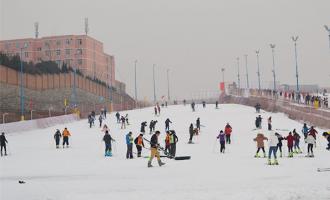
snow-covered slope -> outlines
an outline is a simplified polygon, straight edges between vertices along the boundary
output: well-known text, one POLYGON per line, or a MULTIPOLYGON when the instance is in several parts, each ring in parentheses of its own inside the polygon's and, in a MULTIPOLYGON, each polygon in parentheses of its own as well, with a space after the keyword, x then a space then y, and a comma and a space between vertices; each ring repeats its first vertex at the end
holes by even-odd
MULTIPOLYGON (((251 200, 262 199, 330 199, 330 172, 316 172, 317 167, 330 167, 330 152, 325 150, 326 143, 319 133, 317 147, 315 151, 315 158, 306 158, 303 153, 292 158, 283 157, 279 159, 280 166, 266 166, 267 160, 263 158, 258 159, 254 158, 256 145, 253 139, 257 133, 254 129, 254 121, 257 114, 253 108, 237 105, 220 105, 220 109, 214 109, 214 105, 209 105, 204 109, 199 104, 196 112, 192 112, 189 106, 177 105, 162 109, 161 117, 155 117, 152 108, 124 112, 120 114, 128 114, 131 125, 125 130, 121 130, 119 125, 115 123, 114 112, 105 122, 110 128, 111 134, 117 141, 113 147, 114 157, 104 157, 104 144, 102 140, 103 134, 98 127, 89 128, 86 120, 51 128, 7 135, 10 156, 0 158, 0 199, 7 200, 21 199, 52 200, 129 199, 227 199, 251 200), (177 155, 190 155, 192 160, 182 161, 176 161, 163 158, 166 165, 162 167, 158 167, 154 159, 153 168, 147 168, 147 158, 135 158, 127 161, 125 157, 126 152, 125 135, 128 131, 133 131, 134 137, 139 133, 141 121, 159 120, 156 129, 162 132, 160 141, 164 142, 164 122, 167 117, 172 120, 171 129, 176 130, 179 140, 177 147, 177 155), (226 146, 226 154, 219 154, 219 144, 216 137, 220 129, 228 122, 233 126, 232 144, 226 146), (53 137, 56 128, 63 130, 65 125, 73 135, 70 139, 70 149, 55 149, 53 137), (190 123, 195 123, 196 118, 201 117, 202 131, 199 137, 194 138, 195 144, 187 144, 189 135, 188 130, 190 123), (18 180, 24 180, 26 184, 18 184, 18 180)), ((263 127, 266 127, 266 118, 272 116, 274 129, 296 129, 300 132, 302 124, 291 120, 282 114, 267 113, 261 112, 264 119, 263 127)), ((149 156, 148 150, 144 149, 142 155, 149 156)), ((306 145, 301 140, 301 145, 306 153, 306 145)), ((283 149, 287 152, 286 143, 283 149)), ((267 131, 263 131, 267 137, 267 131)), ((286 135, 286 131, 281 134, 286 135)))

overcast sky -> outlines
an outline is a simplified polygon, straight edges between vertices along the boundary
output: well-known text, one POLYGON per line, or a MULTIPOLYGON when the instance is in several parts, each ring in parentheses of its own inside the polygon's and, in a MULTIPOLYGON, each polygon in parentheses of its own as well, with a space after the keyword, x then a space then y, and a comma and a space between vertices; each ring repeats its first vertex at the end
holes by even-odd
POLYGON ((264 87, 269 86, 272 79, 272 56, 269 44, 275 42, 275 61, 278 80, 282 83, 295 84, 295 70, 294 49, 291 35, 299 35, 298 46, 298 61, 301 83, 309 84, 316 83, 322 86, 330 86, 330 55, 328 35, 323 26, 325 24, 330 25, 330 0, 188 0, 41 0, 0 0, 1 12, 0 39, 13 39, 34 36, 34 22, 39 21, 40 37, 44 36, 68 34, 84 34, 84 18, 89 17, 90 35, 104 43, 105 52, 115 55, 117 79, 126 82, 128 93, 134 96, 134 60, 138 59, 138 99, 153 98, 152 64, 156 64, 156 83, 157 97, 167 94, 166 69, 170 68, 171 94, 172 98, 191 98, 192 93, 205 90, 216 91, 221 78, 221 67, 226 68, 225 75, 226 81, 236 81, 237 70, 236 57, 240 57, 241 86, 246 86, 244 54, 248 54, 248 66, 251 85, 257 87, 255 50, 260 48, 260 59, 261 77, 264 87))

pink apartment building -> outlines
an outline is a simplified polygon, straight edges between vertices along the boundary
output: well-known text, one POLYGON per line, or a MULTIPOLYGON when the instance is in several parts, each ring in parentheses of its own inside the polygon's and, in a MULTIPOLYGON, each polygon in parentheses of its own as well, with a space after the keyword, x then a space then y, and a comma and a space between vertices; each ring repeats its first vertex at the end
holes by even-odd
POLYGON ((61 36, 54 36, 38 38, 31 38, 0 41, 0 52, 7 54, 9 56, 18 55, 20 56, 22 49, 22 60, 35 63, 43 61, 53 61, 57 63, 59 67, 64 63, 73 68, 79 69, 83 74, 100 79, 101 80, 114 86, 116 82, 115 79, 115 61, 113 56, 104 53, 103 47, 103 43, 87 35, 65 35, 61 36))

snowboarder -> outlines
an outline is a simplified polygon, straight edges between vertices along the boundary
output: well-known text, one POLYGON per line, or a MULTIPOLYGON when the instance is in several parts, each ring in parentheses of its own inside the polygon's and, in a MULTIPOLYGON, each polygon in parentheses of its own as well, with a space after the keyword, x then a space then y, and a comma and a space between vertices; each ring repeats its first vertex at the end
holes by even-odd
POLYGON ((143 134, 139 134, 139 136, 135 138, 134 142, 136 146, 137 150, 138 154, 137 152, 137 157, 141 157, 142 149, 143 148, 144 148, 143 138, 143 134))
POLYGON ((227 144, 231 144, 231 138, 232 128, 229 124, 228 122, 225 127, 226 141, 227 144))
POLYGON ((119 124, 121 120, 120 119, 120 113, 118 111, 116 114, 117 123, 119 124))
POLYGON ((102 114, 100 114, 99 119, 99 126, 101 129, 102 125, 103 118, 102 114))
POLYGON ((168 131, 166 132, 165 143, 165 152, 169 154, 170 154, 171 150, 170 149, 170 131, 168 131))
POLYGON ((150 158, 148 162, 148 168, 153 167, 152 165, 152 161, 154 157, 157 157, 158 162, 159 166, 165 165, 166 164, 162 162, 160 158, 160 155, 158 149, 159 145, 158 140, 158 136, 159 138, 160 132, 158 131, 156 131, 155 134, 153 134, 150 141, 151 149, 151 153, 150 158))
POLYGON ((145 127, 147 126, 147 122, 142 122, 141 125, 140 132, 143 134, 145 134, 145 127))
POLYGON ((171 130, 170 133, 170 155, 174 158, 176 154, 176 143, 178 142, 178 138, 174 130, 171 130))
POLYGON ((55 142, 56 144, 56 148, 59 148, 60 143, 61 133, 59 129, 57 129, 54 135, 55 142))
POLYGON ((126 120, 124 116, 121 116, 121 129, 125 129, 126 127, 126 120))
POLYGON ((277 154, 277 149, 278 141, 279 141, 277 136, 275 135, 277 134, 272 131, 271 131, 268 139, 269 145, 268 162, 269 165, 278 165, 277 157, 276 152, 277 154), (271 156, 273 153, 274 161, 272 164, 271 160, 271 156))
POLYGON ((201 126, 200 122, 200 118, 198 117, 196 121, 196 127, 198 130, 199 132, 200 130, 200 126, 201 126))
POLYGON ((192 123, 191 123, 189 128, 189 132, 190 136, 188 144, 192 144, 193 142, 192 141, 194 134, 194 128, 192 123))
POLYGON ((62 133, 63 139, 63 149, 66 143, 66 147, 68 148, 69 146, 69 138, 71 135, 69 131, 68 132, 67 128, 65 128, 62 133))
POLYGON ((314 134, 309 133, 306 139, 306 143, 308 144, 308 152, 307 157, 314 157, 313 150, 314 145, 316 144, 316 140, 314 136, 312 135, 314 134))
POLYGON ((168 117, 165 122, 165 131, 167 131, 171 128, 169 128, 169 124, 172 123, 168 117))
POLYGON ((304 139, 306 139, 309 131, 309 128, 308 128, 306 123, 305 122, 302 129, 302 133, 304 134, 304 139))
POLYGON ((111 134, 110 136, 108 129, 107 131, 106 129, 105 134, 103 138, 104 143, 105 141, 105 155, 106 157, 109 156, 111 157, 112 155, 112 147, 111 143, 112 141, 115 142, 115 141, 111 136, 111 134))
POLYGON ((218 140, 219 138, 220 146, 220 153, 225 153, 225 144, 226 136, 224 132, 223 131, 222 129, 217 137, 218 140))
POLYGON ((133 141, 132 132, 129 132, 126 136, 127 151, 126 156, 127 159, 133 159, 133 141))
POLYGON ((268 130, 272 130, 272 123, 271 125, 272 121, 272 117, 270 116, 268 119, 268 130))
POLYGON ((293 157, 293 148, 294 138, 291 131, 290 133, 289 131, 289 135, 286 137, 285 138, 286 141, 287 139, 288 153, 289 154, 288 157, 293 157))
POLYGON ((274 134, 278 137, 278 141, 277 148, 278 149, 280 153, 280 157, 282 157, 282 149, 283 143, 281 142, 285 139, 282 137, 283 136, 278 133, 276 133, 274 134))
POLYGON ((323 134, 322 134, 328 142, 327 148, 326 149, 330 151, 330 131, 328 132, 323 132, 323 134))
POLYGON ((300 153, 298 154, 302 153, 302 152, 299 145, 300 143, 300 137, 301 139, 300 135, 296 132, 296 129, 293 130, 294 144, 294 153, 300 153))
POLYGON ((0 146, 1 150, 1 156, 3 156, 3 149, 4 151, 4 155, 7 156, 7 153, 6 144, 8 144, 8 142, 5 136, 5 134, 6 133, 2 132, 0 138, 0 144, 1 148, 0 146))
POLYGON ((263 152, 263 157, 266 158, 266 154, 264 146, 264 140, 268 140, 269 139, 262 134, 263 133, 258 133, 256 138, 254 138, 254 141, 257 142, 257 151, 255 157, 257 158, 261 157, 258 154, 260 150, 260 148, 263 152))

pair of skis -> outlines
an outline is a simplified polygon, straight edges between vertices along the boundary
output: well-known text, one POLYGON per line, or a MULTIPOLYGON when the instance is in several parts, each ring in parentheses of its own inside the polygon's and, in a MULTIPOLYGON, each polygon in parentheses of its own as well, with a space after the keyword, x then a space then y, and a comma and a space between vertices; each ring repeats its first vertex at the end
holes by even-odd
POLYGON ((330 171, 330 168, 318 168, 317 171, 320 172, 325 172, 330 171))

